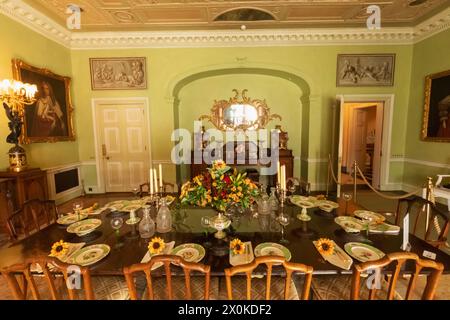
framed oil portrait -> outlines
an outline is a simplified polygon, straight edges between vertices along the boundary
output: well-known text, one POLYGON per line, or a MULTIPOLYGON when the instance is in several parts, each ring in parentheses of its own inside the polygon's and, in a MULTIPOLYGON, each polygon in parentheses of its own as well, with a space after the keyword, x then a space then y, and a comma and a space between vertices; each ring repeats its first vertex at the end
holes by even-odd
POLYGON ((356 87, 379 86, 393 86, 394 82, 395 62, 396 54, 339 54, 337 61, 336 86, 341 87, 356 87))
POLYGON ((136 58, 90 58, 90 63, 91 85, 92 90, 134 90, 147 89, 146 58, 144 57, 138 57, 136 58))
POLYGON ((73 108, 71 102, 70 88, 71 78, 55 74, 49 70, 32 66, 21 60, 12 59, 14 79, 27 83, 34 84, 37 86, 38 90, 35 103, 25 108, 21 143, 26 144, 40 142, 53 142, 75 140, 73 121, 73 108))
POLYGON ((426 141, 446 142, 450 142, 450 70, 427 76, 425 82, 425 100, 422 135, 422 139, 426 141))

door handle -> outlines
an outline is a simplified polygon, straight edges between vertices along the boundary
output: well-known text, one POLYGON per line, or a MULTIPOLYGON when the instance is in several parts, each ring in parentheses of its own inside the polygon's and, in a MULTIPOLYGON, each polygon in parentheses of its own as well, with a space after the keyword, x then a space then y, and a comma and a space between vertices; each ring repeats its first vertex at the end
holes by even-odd
POLYGON ((107 156, 107 152, 106 145, 104 144, 102 144, 102 153, 103 157, 107 160, 111 159, 109 158, 111 157, 107 156))

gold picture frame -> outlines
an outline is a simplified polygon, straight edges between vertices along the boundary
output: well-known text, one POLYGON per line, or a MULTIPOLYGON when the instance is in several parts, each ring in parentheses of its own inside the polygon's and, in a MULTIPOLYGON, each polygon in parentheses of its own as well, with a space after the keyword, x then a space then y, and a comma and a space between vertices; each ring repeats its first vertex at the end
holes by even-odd
POLYGON ((24 144, 47 142, 71 141, 75 140, 75 135, 73 121, 73 115, 74 109, 72 105, 70 92, 71 78, 64 76, 58 75, 47 69, 35 67, 19 59, 12 59, 13 75, 14 79, 20 81, 37 85, 38 89, 36 96, 37 100, 34 104, 25 107, 21 138, 20 142, 24 144))
POLYGON ((423 117, 423 123, 421 137, 423 141, 442 142, 450 142, 450 70, 428 75, 425 80, 425 99, 423 117))

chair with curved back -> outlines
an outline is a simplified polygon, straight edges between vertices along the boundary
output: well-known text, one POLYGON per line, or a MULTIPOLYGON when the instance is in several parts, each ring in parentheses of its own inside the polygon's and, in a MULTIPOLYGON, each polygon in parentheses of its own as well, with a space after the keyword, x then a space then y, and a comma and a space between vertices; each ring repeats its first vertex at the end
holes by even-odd
POLYGON ((14 212, 7 220, 7 224, 10 234, 11 240, 16 240, 22 237, 26 238, 31 234, 38 231, 47 226, 55 222, 58 218, 58 210, 54 200, 45 200, 33 199, 25 202, 20 209, 14 212))
MULTIPOLYGON (((237 298, 251 300, 252 298, 252 280, 259 288, 255 290, 256 295, 264 290, 260 287, 264 287, 265 283, 265 295, 260 299, 269 300, 272 298, 290 300, 299 299, 295 284, 292 278, 293 273, 304 273, 305 275, 301 297, 302 300, 307 300, 309 297, 310 288, 312 277, 313 267, 302 264, 287 262, 284 257, 276 256, 266 256, 262 257, 257 257, 252 263, 232 267, 225 270, 227 295, 228 300, 233 300, 233 292, 232 277, 241 273, 245 273, 245 284, 241 280, 236 287, 239 287, 239 290, 233 290, 238 294, 242 295, 242 287, 246 287, 246 293, 244 297, 237 298), (261 265, 265 265, 267 269, 266 280, 258 279, 252 279, 254 270, 261 265), (272 273, 274 265, 281 265, 286 274, 285 282, 281 276, 272 280, 272 273), (270 294, 275 291, 275 295, 270 294)), ((243 277, 238 277, 242 280, 243 277)))
MULTIPOLYGON (((140 191, 138 196, 143 197, 150 194, 150 184, 148 182, 141 184, 139 187, 140 191)), ((173 193, 175 192, 175 184, 163 181, 163 193, 167 193, 168 192, 168 188, 170 188, 170 192, 173 193)))
POLYGON ((403 219, 407 212, 410 214, 410 221, 415 221, 412 230, 412 234, 416 235, 432 245, 438 248, 445 246, 447 241, 447 235, 450 228, 450 213, 444 212, 438 208, 431 202, 419 197, 409 197, 411 198, 402 199, 398 201, 395 219, 395 224, 402 227, 403 219), (425 226, 426 224, 427 209, 429 212, 428 229, 422 228, 419 231, 419 222, 423 222, 425 226))
POLYGON ((66 264, 55 258, 44 256, 26 260, 24 263, 16 264, 6 268, 1 271, 11 291, 14 298, 18 300, 26 300, 28 297, 28 287, 34 300, 55 300, 68 299, 72 300, 79 299, 78 290, 76 289, 81 289, 81 281, 79 282, 80 288, 67 286, 70 283, 75 286, 80 278, 76 279, 76 277, 81 276, 84 289, 84 296, 86 300, 93 300, 94 296, 89 269, 87 267, 77 266, 75 270, 73 265, 66 264), (19 284, 18 277, 22 279, 20 286, 19 284), (57 273, 60 277, 56 277, 57 273))
MULTIPOLYGON (((427 277, 425 288, 421 296, 421 300, 433 300, 439 280, 444 268, 442 264, 428 259, 421 259, 417 254, 408 252, 399 252, 397 253, 391 253, 378 260, 366 262, 355 265, 352 279, 351 294, 351 300, 358 300, 360 297, 361 285, 361 274, 370 270, 374 270, 378 268, 383 268, 395 263, 395 268, 389 278, 386 299, 390 300, 394 299, 397 293, 396 288, 401 275, 402 267, 409 262, 415 263, 415 273, 411 276, 405 293, 401 293, 405 300, 410 300, 416 287, 420 274, 423 269, 431 269, 430 273, 427 277)), ((372 300, 376 298, 380 298, 379 289, 372 287, 369 290, 368 299, 372 300)))
POLYGON ((124 273, 131 299, 136 300, 139 298, 136 289, 138 280, 136 276, 140 273, 145 275, 145 283, 146 289, 143 295, 143 299, 146 295, 151 300, 164 299, 161 293, 166 287, 166 298, 169 300, 177 299, 196 300, 208 300, 210 297, 210 266, 199 263, 194 263, 188 262, 179 256, 175 255, 158 255, 152 257, 150 261, 146 263, 138 263, 124 268, 124 273), (161 263, 164 268, 165 274, 165 284, 161 277, 152 276, 152 269, 161 263), (171 265, 175 265, 181 267, 184 277, 172 275, 171 265), (198 280, 202 277, 192 276, 192 271, 196 271, 204 275, 204 283, 198 280))

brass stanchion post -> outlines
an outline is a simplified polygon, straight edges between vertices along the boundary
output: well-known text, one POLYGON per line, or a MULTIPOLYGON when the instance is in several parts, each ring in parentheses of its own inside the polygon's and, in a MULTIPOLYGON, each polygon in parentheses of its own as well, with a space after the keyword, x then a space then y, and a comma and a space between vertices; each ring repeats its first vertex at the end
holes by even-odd
MULTIPOLYGON (((432 177, 427 177, 426 194, 426 200, 427 200, 431 202, 435 202, 434 201, 432 194, 433 182, 432 177)), ((425 230, 425 234, 428 230, 429 226, 429 221, 430 211, 429 204, 427 204, 426 207, 426 217, 425 230)))
POLYGON ((358 162, 354 161, 354 165, 353 169, 354 175, 353 180, 354 178, 354 185, 353 196, 353 200, 356 204, 357 194, 357 163, 358 162))
POLYGON ((328 164, 327 179, 326 192, 326 196, 328 199, 329 192, 330 178, 331 162, 331 157, 329 154, 328 164))

